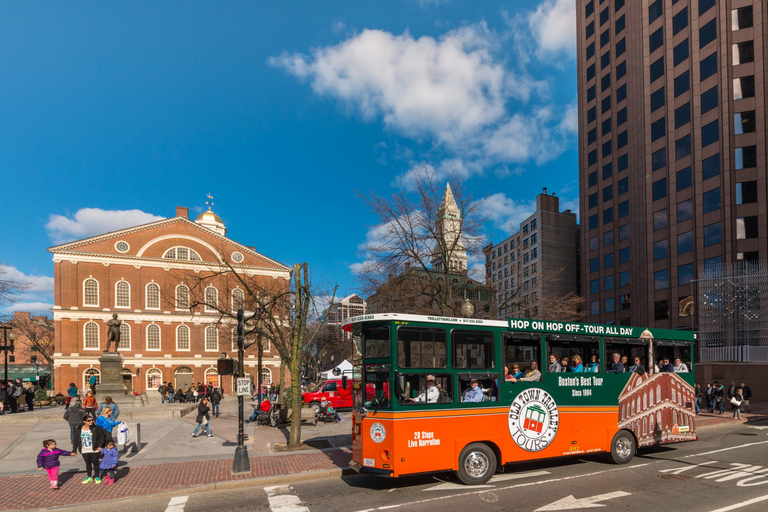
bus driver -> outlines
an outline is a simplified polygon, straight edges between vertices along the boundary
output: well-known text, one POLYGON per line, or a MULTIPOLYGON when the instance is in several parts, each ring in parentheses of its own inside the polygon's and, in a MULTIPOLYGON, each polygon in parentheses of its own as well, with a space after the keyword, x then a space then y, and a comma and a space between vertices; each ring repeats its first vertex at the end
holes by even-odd
POLYGON ((440 392, 439 387, 435 385, 435 379, 434 375, 427 375, 427 388, 425 392, 420 394, 414 399, 407 399, 411 402, 428 403, 438 403, 440 392))

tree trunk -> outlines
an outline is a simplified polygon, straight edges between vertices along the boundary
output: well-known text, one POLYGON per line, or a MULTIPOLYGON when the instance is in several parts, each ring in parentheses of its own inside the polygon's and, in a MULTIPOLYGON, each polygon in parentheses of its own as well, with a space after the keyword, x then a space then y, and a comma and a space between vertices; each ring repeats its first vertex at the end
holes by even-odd
POLYGON ((281 357, 281 361, 279 373, 279 379, 277 387, 278 395, 278 401, 283 402, 284 400, 284 394, 285 366, 284 362, 281 357))
MULTIPOLYGON (((291 376, 292 398, 292 415, 289 442, 288 444, 289 448, 298 448, 301 444, 301 424, 302 420, 301 415, 302 402, 300 392, 300 366, 298 362, 298 358, 294 357, 289 368, 291 376)), ((298 335, 293 344, 293 349, 298 350, 298 335)))

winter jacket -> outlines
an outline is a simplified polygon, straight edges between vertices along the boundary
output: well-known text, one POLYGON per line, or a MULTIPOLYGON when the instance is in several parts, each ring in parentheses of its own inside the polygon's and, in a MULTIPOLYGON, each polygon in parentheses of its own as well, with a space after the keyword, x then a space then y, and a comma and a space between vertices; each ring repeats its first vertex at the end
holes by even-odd
MULTIPOLYGON (((117 404, 113 403, 108 406, 112 409, 113 412, 111 418, 113 420, 117 420, 118 417, 120 412, 118 407, 117 404)), ((97 416, 100 416, 101 412, 105 406, 106 408, 107 406, 106 402, 102 404, 100 404, 96 412, 97 416)))
POLYGON ((64 412, 63 418, 67 421, 71 427, 75 427, 82 426, 83 420, 87 414, 81 405, 77 404, 74 404, 64 412))
POLYGON ((69 456, 73 453, 68 451, 57 448, 50 450, 46 448, 43 448, 37 457, 37 465, 39 468, 50 469, 60 466, 59 456, 69 456))
POLYGON ((117 422, 112 419, 105 416, 98 416, 97 420, 96 420, 95 424, 107 431, 111 433, 114 428, 117 424, 122 422, 117 421, 117 422))
POLYGON ((213 391, 210 396, 211 401, 214 405, 220 403, 222 397, 219 391, 213 391))
POLYGON ((0 388, 0 403, 5 402, 7 398, 7 393, 6 388, 2 387, 4 388, 0 388))
POLYGON ((91 408, 96 408, 97 404, 97 401, 95 397, 91 396, 87 396, 82 399, 82 404, 84 408, 93 407, 91 408))
POLYGON ((198 414, 196 420, 197 423, 202 423, 203 421, 203 417, 208 418, 206 419, 210 420, 210 416, 209 414, 210 408, 201 401, 198 406, 198 414))
POLYGON ((68 388, 67 392, 69 397, 74 397, 78 396, 79 391, 77 387, 73 386, 68 388))
MULTIPOLYGON (((96 424, 91 427, 93 439, 93 449, 104 448, 109 440, 113 440, 111 434, 96 424)), ((81 441, 82 425, 75 430, 74 449, 75 452, 80 451, 82 454, 80 443, 81 445, 81 441)))
POLYGON ((114 447, 110 449, 105 448, 102 452, 103 457, 100 463, 100 469, 104 470, 113 468, 117 466, 119 458, 119 455, 117 447, 114 447))

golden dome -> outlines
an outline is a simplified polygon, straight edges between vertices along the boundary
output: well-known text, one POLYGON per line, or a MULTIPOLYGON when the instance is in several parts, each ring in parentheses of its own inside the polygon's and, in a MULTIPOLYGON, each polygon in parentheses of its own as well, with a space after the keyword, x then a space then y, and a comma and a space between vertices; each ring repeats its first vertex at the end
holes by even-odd
POLYGON ((210 207, 209 210, 204 212, 197 217, 195 221, 202 221, 200 220, 216 222, 222 224, 224 223, 221 218, 210 210, 210 207))

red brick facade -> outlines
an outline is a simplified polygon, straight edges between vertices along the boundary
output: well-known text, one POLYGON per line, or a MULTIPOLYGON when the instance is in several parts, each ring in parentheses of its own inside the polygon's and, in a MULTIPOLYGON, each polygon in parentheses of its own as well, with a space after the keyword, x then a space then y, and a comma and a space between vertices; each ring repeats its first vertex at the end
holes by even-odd
MULTIPOLYGON (((232 377, 223 377, 220 383, 215 367, 222 351, 235 358, 237 353, 232 341, 234 322, 201 306, 185 307, 183 288, 187 288, 188 302, 200 301, 208 293, 217 295, 219 307, 231 309, 241 290, 236 278, 213 274, 211 269, 225 261, 241 273, 253 276, 266 287, 288 288, 290 272, 287 267, 227 238, 222 224, 220 232, 188 220, 185 208, 178 208, 176 217, 54 247, 49 250, 53 253, 55 284, 55 304, 53 310, 56 335, 54 373, 56 392, 64 392, 71 381, 82 388, 89 374, 99 369, 98 359, 106 348, 108 331, 107 322, 115 312, 122 321, 120 353, 124 359, 124 384, 140 393, 154 389, 162 382, 170 381, 176 386, 205 381, 220 385, 226 393, 232 391, 232 377), (201 285, 200 278, 210 278, 209 282, 201 285)), ((280 358, 267 342, 263 358, 264 376, 274 382, 278 379, 280 358)), ((246 352, 246 371, 256 380, 256 350, 254 346, 246 352)))
POLYGON ((669 443, 696 439, 695 428, 694 391, 692 387, 677 375, 673 373, 639 374, 633 373, 619 397, 619 428, 633 430, 638 441, 638 446, 669 443))

